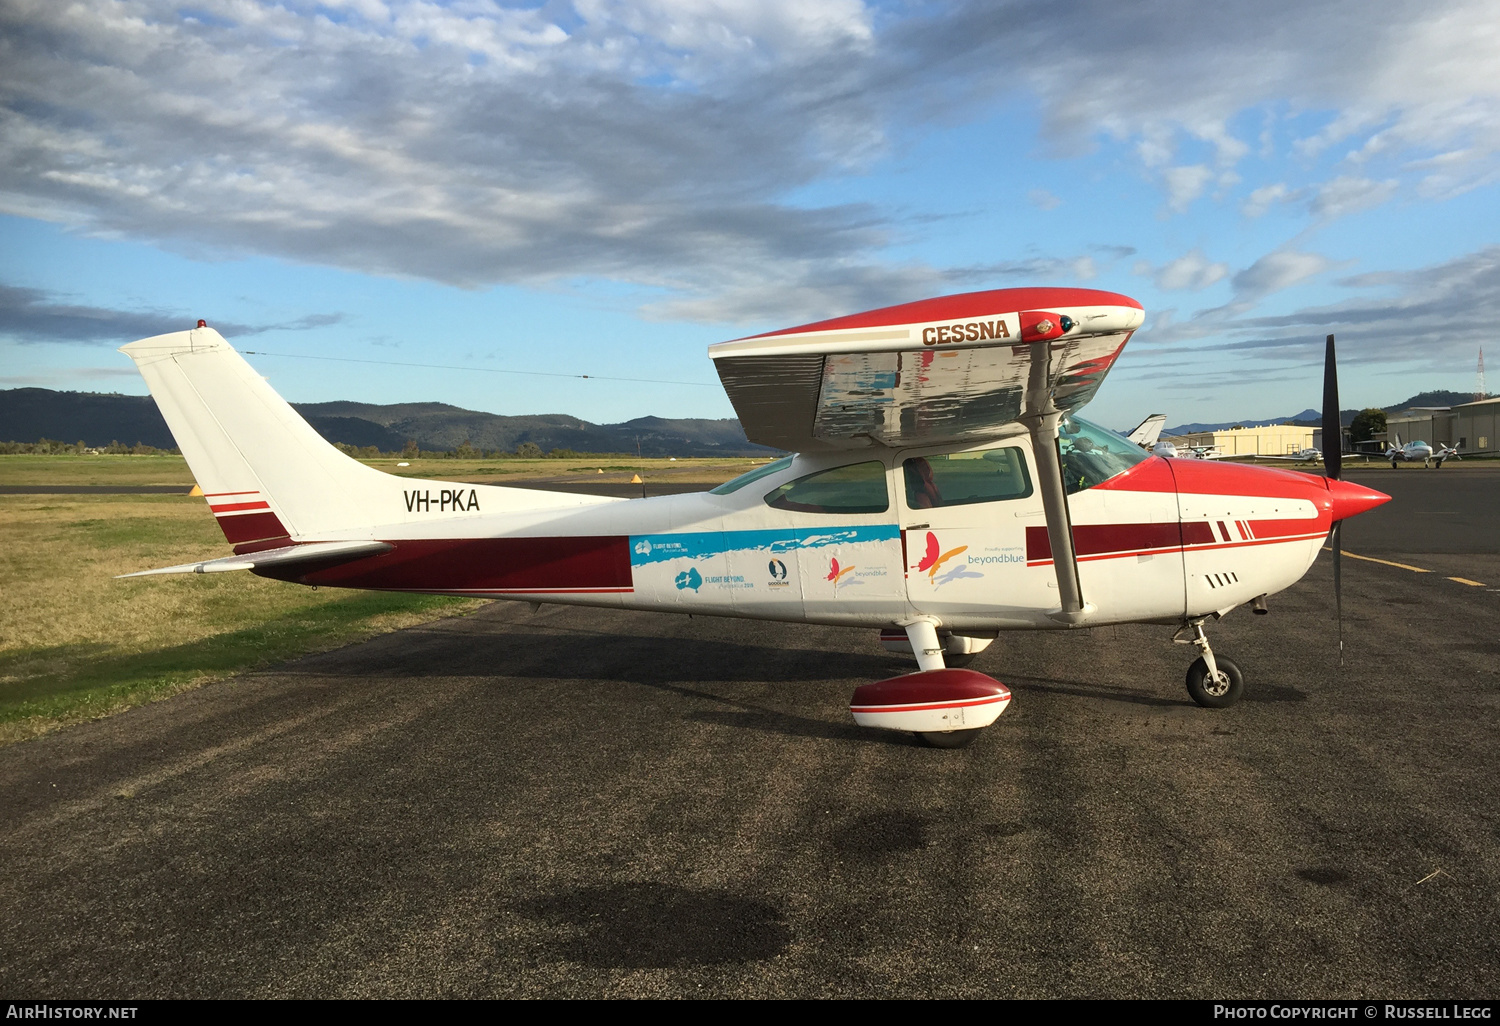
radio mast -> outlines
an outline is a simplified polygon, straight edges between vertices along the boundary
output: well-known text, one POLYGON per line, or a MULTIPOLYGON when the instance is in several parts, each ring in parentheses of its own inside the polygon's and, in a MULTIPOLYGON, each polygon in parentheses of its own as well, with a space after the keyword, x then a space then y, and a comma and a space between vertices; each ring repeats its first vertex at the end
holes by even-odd
POLYGON ((1479 349, 1477 372, 1477 391, 1476 400, 1483 400, 1487 398, 1484 370, 1483 350, 1481 345, 1479 349))

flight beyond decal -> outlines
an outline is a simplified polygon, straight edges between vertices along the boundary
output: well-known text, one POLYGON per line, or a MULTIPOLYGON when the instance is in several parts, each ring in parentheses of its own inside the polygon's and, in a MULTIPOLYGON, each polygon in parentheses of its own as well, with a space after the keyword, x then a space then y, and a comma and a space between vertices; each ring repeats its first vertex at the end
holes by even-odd
POLYGON ((733 553, 760 552, 773 555, 821 547, 896 540, 900 530, 894 525, 872 525, 813 529, 773 529, 632 536, 630 542, 632 568, 679 559, 704 560, 733 553))

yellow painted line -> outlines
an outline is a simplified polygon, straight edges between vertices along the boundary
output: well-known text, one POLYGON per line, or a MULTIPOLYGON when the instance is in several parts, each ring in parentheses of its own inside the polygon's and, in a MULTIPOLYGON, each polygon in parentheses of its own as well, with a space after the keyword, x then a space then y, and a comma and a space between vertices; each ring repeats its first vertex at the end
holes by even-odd
MULTIPOLYGON (((1429 573, 1434 571, 1405 564, 1357 554, 1345 551, 1342 554, 1351 558, 1372 562, 1402 569, 1417 573, 1429 573)), ((1451 581, 1473 587, 1487 587, 1483 583, 1459 577, 1446 577, 1451 581)), ((1331 551, 1330 547, 1325 546, 1323 551, 1331 551)))
MULTIPOLYGON (((1396 562, 1356 554, 1344 550, 1343 555, 1348 557, 1372 562, 1403 569, 1418 573, 1429 573, 1433 571, 1422 568, 1396 562)), ((1331 551, 1330 547, 1325 547, 1323 551, 1331 551)))

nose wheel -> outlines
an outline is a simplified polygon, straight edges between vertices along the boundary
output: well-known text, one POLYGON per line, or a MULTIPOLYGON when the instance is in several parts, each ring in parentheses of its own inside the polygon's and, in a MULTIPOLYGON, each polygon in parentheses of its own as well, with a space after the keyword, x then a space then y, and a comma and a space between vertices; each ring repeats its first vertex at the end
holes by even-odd
POLYGON ((1239 667, 1226 657, 1220 656, 1215 659, 1216 666, 1211 670, 1206 659, 1201 657, 1193 662, 1187 671, 1186 684, 1190 696, 1195 703, 1204 708, 1226 708, 1238 702, 1243 692, 1243 678, 1239 667))
POLYGON ((1239 702, 1243 692, 1243 676, 1238 665, 1226 657, 1214 655, 1203 630, 1203 619, 1187 623, 1174 639, 1177 643, 1194 645, 1203 654, 1189 666, 1186 678, 1186 686, 1191 699, 1200 707, 1218 709, 1227 708, 1239 702), (1182 636, 1190 630, 1190 636, 1182 636))

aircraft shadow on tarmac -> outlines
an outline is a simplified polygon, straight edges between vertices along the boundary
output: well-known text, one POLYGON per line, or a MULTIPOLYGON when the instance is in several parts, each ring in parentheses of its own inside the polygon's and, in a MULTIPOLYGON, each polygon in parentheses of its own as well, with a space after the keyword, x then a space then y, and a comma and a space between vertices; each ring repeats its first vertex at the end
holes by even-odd
MULTIPOLYGON (((352 674, 413 677, 471 677, 616 682, 639 684, 776 682, 789 684, 876 680, 912 671, 912 663, 880 652, 853 653, 744 644, 715 640, 568 631, 564 632, 472 634, 448 636, 434 644, 432 635, 403 654, 375 644, 339 651, 338 665, 352 674)), ((302 660, 301 669, 323 672, 322 657, 302 660)), ((411 638, 421 629, 416 628, 401 633, 411 638)))
POLYGON ((715 889, 698 889, 660 882, 639 882, 590 887, 530 899, 516 906, 522 914, 553 926, 568 935, 550 944, 563 959, 595 968, 618 969, 659 969, 746 963, 775 958, 794 938, 778 908, 764 900, 715 889))

